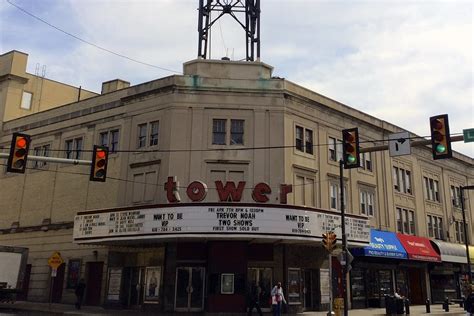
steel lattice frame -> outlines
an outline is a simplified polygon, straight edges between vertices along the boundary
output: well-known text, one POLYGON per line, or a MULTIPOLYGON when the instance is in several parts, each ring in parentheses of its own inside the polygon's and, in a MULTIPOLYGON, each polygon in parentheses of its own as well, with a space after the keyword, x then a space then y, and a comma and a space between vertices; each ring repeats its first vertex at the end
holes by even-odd
POLYGON ((199 0, 199 11, 198 30, 199 34, 198 47, 198 58, 206 59, 209 35, 209 31, 214 23, 225 14, 229 14, 231 16, 242 26, 245 31, 246 39, 246 61, 255 61, 255 57, 260 61, 260 0, 199 0), (245 13, 245 24, 239 20, 235 13, 245 13), (218 16, 211 20, 211 12, 213 11, 219 12, 218 16))

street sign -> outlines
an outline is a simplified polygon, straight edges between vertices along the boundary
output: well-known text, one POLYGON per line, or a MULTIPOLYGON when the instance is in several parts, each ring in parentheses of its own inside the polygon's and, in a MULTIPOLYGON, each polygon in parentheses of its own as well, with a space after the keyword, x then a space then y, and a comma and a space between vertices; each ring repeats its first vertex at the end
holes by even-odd
POLYGON ((402 132, 398 133, 394 133, 389 135, 389 153, 390 157, 406 155, 410 155, 411 153, 411 149, 409 137, 409 133, 407 132, 402 132))
POLYGON ((60 265, 64 262, 59 252, 54 252, 52 256, 48 259, 48 264, 53 270, 57 270, 60 265))
MULTIPOLYGON (((341 265, 346 265, 345 256, 344 257, 345 252, 343 250, 338 256, 338 260, 339 260, 341 265)), ((348 251, 347 252, 347 259, 349 267, 350 265, 354 259, 353 255, 348 251)))
POLYGON ((474 142, 474 128, 470 128, 472 129, 464 129, 463 132, 464 143, 473 142, 474 142))

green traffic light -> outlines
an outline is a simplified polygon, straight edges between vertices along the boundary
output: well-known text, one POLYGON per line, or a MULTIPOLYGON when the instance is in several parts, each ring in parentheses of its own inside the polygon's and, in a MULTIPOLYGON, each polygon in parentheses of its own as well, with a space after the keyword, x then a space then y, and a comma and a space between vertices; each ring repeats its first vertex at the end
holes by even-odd
POLYGON ((436 147, 436 152, 438 153, 442 153, 446 151, 446 147, 442 144, 438 144, 436 147))
POLYGON ((356 160, 356 158, 352 155, 348 155, 347 160, 350 164, 354 163, 356 160))

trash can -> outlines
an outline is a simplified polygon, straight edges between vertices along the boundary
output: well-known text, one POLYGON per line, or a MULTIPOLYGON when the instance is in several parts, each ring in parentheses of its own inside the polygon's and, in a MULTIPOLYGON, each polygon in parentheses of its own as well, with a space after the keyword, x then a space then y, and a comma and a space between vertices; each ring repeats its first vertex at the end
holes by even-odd
POLYGON ((386 315, 395 315, 397 311, 396 312, 396 308, 395 297, 387 295, 385 295, 385 303, 386 315))
POLYGON ((395 301, 395 306, 396 314, 404 314, 404 300, 401 298, 396 298, 395 301))

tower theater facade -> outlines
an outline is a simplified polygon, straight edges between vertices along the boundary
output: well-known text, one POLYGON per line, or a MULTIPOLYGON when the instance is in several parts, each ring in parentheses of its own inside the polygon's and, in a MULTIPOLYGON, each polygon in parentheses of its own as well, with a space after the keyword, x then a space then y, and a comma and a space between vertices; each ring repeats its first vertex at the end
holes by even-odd
MULTIPOLYGON (((164 311, 244 312, 248 287, 254 283, 262 287, 261 302, 264 308, 270 308, 269 293, 273 283, 282 282, 290 311, 320 310, 329 303, 329 276, 328 255, 321 243, 322 233, 333 229, 340 240, 339 161, 341 153, 339 142, 342 129, 358 126, 362 140, 377 143, 399 128, 280 78, 272 77, 272 68, 264 63, 205 60, 195 60, 184 64, 184 75, 176 75, 133 86, 119 80, 103 83, 103 93, 83 100, 4 122, 0 145, 7 149, 12 132, 21 131, 32 136, 32 148, 49 148, 48 155, 59 157, 78 154, 80 159, 90 159, 93 144, 107 145, 110 150, 106 183, 89 183, 88 166, 32 164, 25 175, 3 174, 0 179, 2 191, 15 198, 1 200, 5 215, 1 220, 0 244, 20 245, 30 248, 28 300, 47 301, 50 272, 45 261, 53 250, 60 252, 65 262, 52 286, 57 302, 74 302, 73 285, 78 276, 86 279, 86 303, 93 305, 136 307, 164 311)), ((455 227, 448 224, 448 217, 460 221, 461 213, 451 205, 450 188, 469 184, 473 177, 472 159, 457 153, 449 160, 433 162, 429 148, 414 148, 414 155, 392 160, 385 151, 362 155, 363 167, 343 173, 347 214, 346 225, 350 249, 365 247, 370 242, 371 228, 394 232, 398 230, 398 209, 413 210, 414 235, 428 237, 427 215, 445 218, 443 229, 455 237, 455 227), (425 201, 423 183, 427 176, 438 179, 440 202, 425 201), (410 193, 402 192, 394 184, 394 168, 410 170, 410 193)), ((419 263, 421 295, 430 296, 430 264, 419 263)), ((341 267, 335 256, 332 268, 336 277, 332 282, 337 293, 341 286, 337 276, 341 267)), ((472 202, 468 202, 468 219, 472 218, 472 202)))

